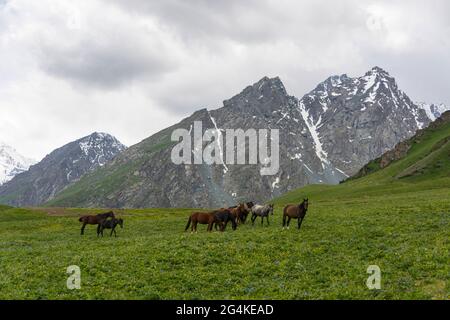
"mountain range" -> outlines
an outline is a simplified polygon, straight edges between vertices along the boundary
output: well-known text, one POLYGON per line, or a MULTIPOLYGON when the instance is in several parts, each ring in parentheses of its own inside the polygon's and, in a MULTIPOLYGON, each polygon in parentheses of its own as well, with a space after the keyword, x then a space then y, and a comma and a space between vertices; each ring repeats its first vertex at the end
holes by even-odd
MULTIPOLYGON (((157 133, 123 152, 104 167, 89 174, 60 194, 48 204, 67 206, 79 205, 93 207, 220 207, 247 200, 263 201, 308 184, 325 183, 337 183, 354 174, 369 161, 379 156, 430 123, 432 119, 427 116, 429 106, 415 104, 398 86, 394 78, 381 68, 374 67, 362 76, 354 78, 343 75, 330 77, 300 99, 288 94, 283 83, 278 77, 272 78, 265 77, 230 99, 224 101, 223 107, 213 110, 201 109, 179 123, 157 133), (171 133, 178 128, 191 129, 195 121, 201 121, 204 129, 211 128, 221 132, 225 129, 267 128, 280 130, 280 170, 276 176, 260 176, 260 165, 175 165, 170 160, 171 150, 175 143, 171 141, 171 133)), ((226 155, 226 145, 222 151, 226 155)))
MULTIPOLYGON (((224 102, 222 107, 214 110, 201 109, 176 124, 157 133, 137 144, 126 149, 115 140, 117 147, 105 157, 102 165, 87 165, 76 171, 66 164, 72 161, 67 148, 51 154, 53 159, 57 153, 59 169, 47 159, 35 166, 48 168, 44 170, 32 169, 32 174, 20 175, 7 184, 0 188, 0 202, 16 205, 38 205, 100 207, 219 207, 250 199, 259 202, 281 195, 290 190, 309 184, 327 183, 335 184, 357 173, 362 167, 427 126, 449 108, 444 105, 414 103, 398 86, 395 79, 384 70, 375 66, 362 76, 353 78, 344 74, 330 77, 300 99, 289 95, 280 79, 265 77, 224 102), (204 129, 214 129, 220 135, 227 129, 279 129, 280 139, 280 170, 276 176, 260 176, 260 165, 187 165, 174 165, 171 160, 171 151, 175 143, 170 139, 173 130, 181 128, 191 131, 195 121, 201 121, 204 129), (43 180, 45 184, 36 183, 43 180), (34 191, 30 192, 30 184, 34 191)), ((96 152, 104 152, 100 149, 91 149, 91 159, 96 157, 96 152)), ((71 144, 79 152, 80 141, 71 144)), ((247 143, 236 147, 241 148, 249 147, 247 143)), ((226 144, 221 151, 226 154, 226 144)))
POLYGON ((125 149, 125 146, 112 136, 104 133, 94 133, 55 150, 48 155, 41 161, 33 166, 28 170, 17 175, 10 181, 0 187, 0 203, 4 203, 16 206, 33 206, 40 205, 50 200, 67 186, 77 181, 84 175, 104 165, 125 149))

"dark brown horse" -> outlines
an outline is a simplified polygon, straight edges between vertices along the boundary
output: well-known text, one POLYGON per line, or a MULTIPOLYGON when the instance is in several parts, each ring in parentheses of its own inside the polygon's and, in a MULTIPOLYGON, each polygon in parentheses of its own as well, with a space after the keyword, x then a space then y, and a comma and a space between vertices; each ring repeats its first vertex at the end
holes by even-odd
POLYGON ((207 224, 208 226, 206 231, 211 232, 214 224, 216 221, 215 217, 214 212, 196 212, 192 213, 190 217, 186 226, 185 231, 187 231, 192 222, 191 232, 197 232, 197 225, 198 223, 203 224, 207 224))
POLYGON ((307 198, 303 200, 303 202, 298 205, 288 205, 284 207, 283 212, 283 228, 286 226, 288 229, 291 218, 296 219, 298 219, 298 229, 300 229, 303 220, 307 212, 308 208, 308 198, 307 198), (286 218, 288 218, 287 220, 286 222, 286 218))
POLYGON ((104 228, 105 229, 111 229, 110 238, 114 232, 115 237, 117 237, 116 230, 115 230, 118 224, 122 229, 123 227, 123 219, 119 218, 119 219, 114 218, 110 219, 111 220, 105 219, 100 225, 99 223, 99 227, 97 230, 97 236, 101 235, 103 237, 104 228))
POLYGON ((229 221, 230 222, 231 220, 233 230, 236 230, 237 226, 236 219, 236 217, 232 212, 233 209, 228 209, 222 208, 213 212, 215 218, 216 230, 218 225, 220 225, 220 231, 224 232, 226 228, 229 221))
POLYGON ((81 228, 81 235, 83 235, 84 234, 84 230, 87 224, 94 225, 98 225, 97 231, 98 231, 101 223, 105 220, 110 217, 115 218, 114 212, 110 211, 105 213, 94 215, 86 215, 79 218, 79 222, 82 222, 83 224, 81 228))

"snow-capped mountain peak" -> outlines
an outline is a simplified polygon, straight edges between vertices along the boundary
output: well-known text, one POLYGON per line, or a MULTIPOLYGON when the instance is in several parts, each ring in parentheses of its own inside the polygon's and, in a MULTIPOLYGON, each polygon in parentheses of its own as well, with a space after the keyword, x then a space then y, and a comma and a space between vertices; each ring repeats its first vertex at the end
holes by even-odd
POLYGON ((11 180, 15 176, 18 174, 28 170, 30 166, 37 162, 20 154, 12 147, 4 143, 0 142, 0 185, 11 180))
POLYGON ((412 102, 408 96, 399 88, 394 77, 380 67, 374 67, 359 77, 350 77, 345 74, 329 77, 299 101, 299 108, 307 125, 313 139, 315 149, 323 164, 330 164, 349 175, 354 174, 354 168, 393 146, 393 141, 401 141, 413 135, 417 129, 421 129, 431 121, 425 111, 412 102), (358 154, 358 159, 353 155, 358 154))
POLYGON ((109 134, 100 132, 94 132, 94 133, 81 139, 78 141, 80 149, 81 149, 85 157, 92 163, 99 164, 97 165, 102 166, 116 154, 124 150, 126 147, 121 143, 113 136, 109 134))

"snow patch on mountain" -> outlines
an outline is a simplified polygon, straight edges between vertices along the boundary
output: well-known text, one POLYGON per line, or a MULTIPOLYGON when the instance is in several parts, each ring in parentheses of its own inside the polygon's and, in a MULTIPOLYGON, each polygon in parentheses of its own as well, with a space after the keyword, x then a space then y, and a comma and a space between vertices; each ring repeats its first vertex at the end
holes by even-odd
POLYGON ((221 128, 220 130, 218 127, 216 121, 212 115, 208 112, 210 119, 214 126, 218 136, 219 140, 214 142, 216 143, 219 150, 220 155, 219 156, 222 161, 223 167, 223 172, 225 175, 228 171, 229 170, 227 166, 223 160, 224 159, 223 155, 224 155, 222 144, 221 145, 220 141, 223 141, 221 128))
POLYGON ((328 164, 329 163, 327 159, 327 154, 323 148, 319 135, 317 128, 320 126, 321 118, 320 116, 319 119, 316 123, 313 123, 312 119, 308 111, 307 111, 303 102, 299 100, 298 106, 303 119, 307 126, 313 139, 314 145, 315 150, 318 158, 321 160, 322 168, 324 168, 324 164, 328 164))
POLYGON ((427 116, 431 121, 435 121, 438 118, 445 112, 449 110, 450 110, 450 106, 444 105, 446 104, 431 104, 423 102, 419 102, 417 103, 416 103, 418 107, 422 109, 426 112, 427 116))

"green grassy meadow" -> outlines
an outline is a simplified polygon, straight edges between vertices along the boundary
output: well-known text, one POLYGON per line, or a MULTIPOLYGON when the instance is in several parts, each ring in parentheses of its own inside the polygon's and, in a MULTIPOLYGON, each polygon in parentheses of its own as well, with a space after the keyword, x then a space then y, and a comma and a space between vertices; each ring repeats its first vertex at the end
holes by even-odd
POLYGON ((447 178, 439 188, 424 190, 419 186, 405 193, 402 184, 395 184, 384 194, 374 187, 353 188, 351 183, 335 187, 311 186, 287 195, 276 201, 276 209, 269 226, 261 226, 258 219, 253 227, 248 223, 233 231, 206 233, 206 226, 200 226, 197 235, 184 231, 190 209, 150 209, 120 211, 125 221, 124 229, 118 229, 118 238, 96 238, 95 226, 87 226, 85 236, 80 236, 80 224, 76 218, 81 214, 102 210, 72 209, 21 209, 0 207, 0 299, 448 299, 450 295, 449 277, 450 217, 450 182, 447 178), (281 207, 286 203, 299 201, 303 196, 310 196, 310 209, 299 232, 293 220, 289 230, 281 230, 281 207), (381 290, 370 290, 365 286, 368 265, 378 265, 382 271, 381 290), (66 289, 66 267, 77 264, 81 269, 81 290, 66 289))

